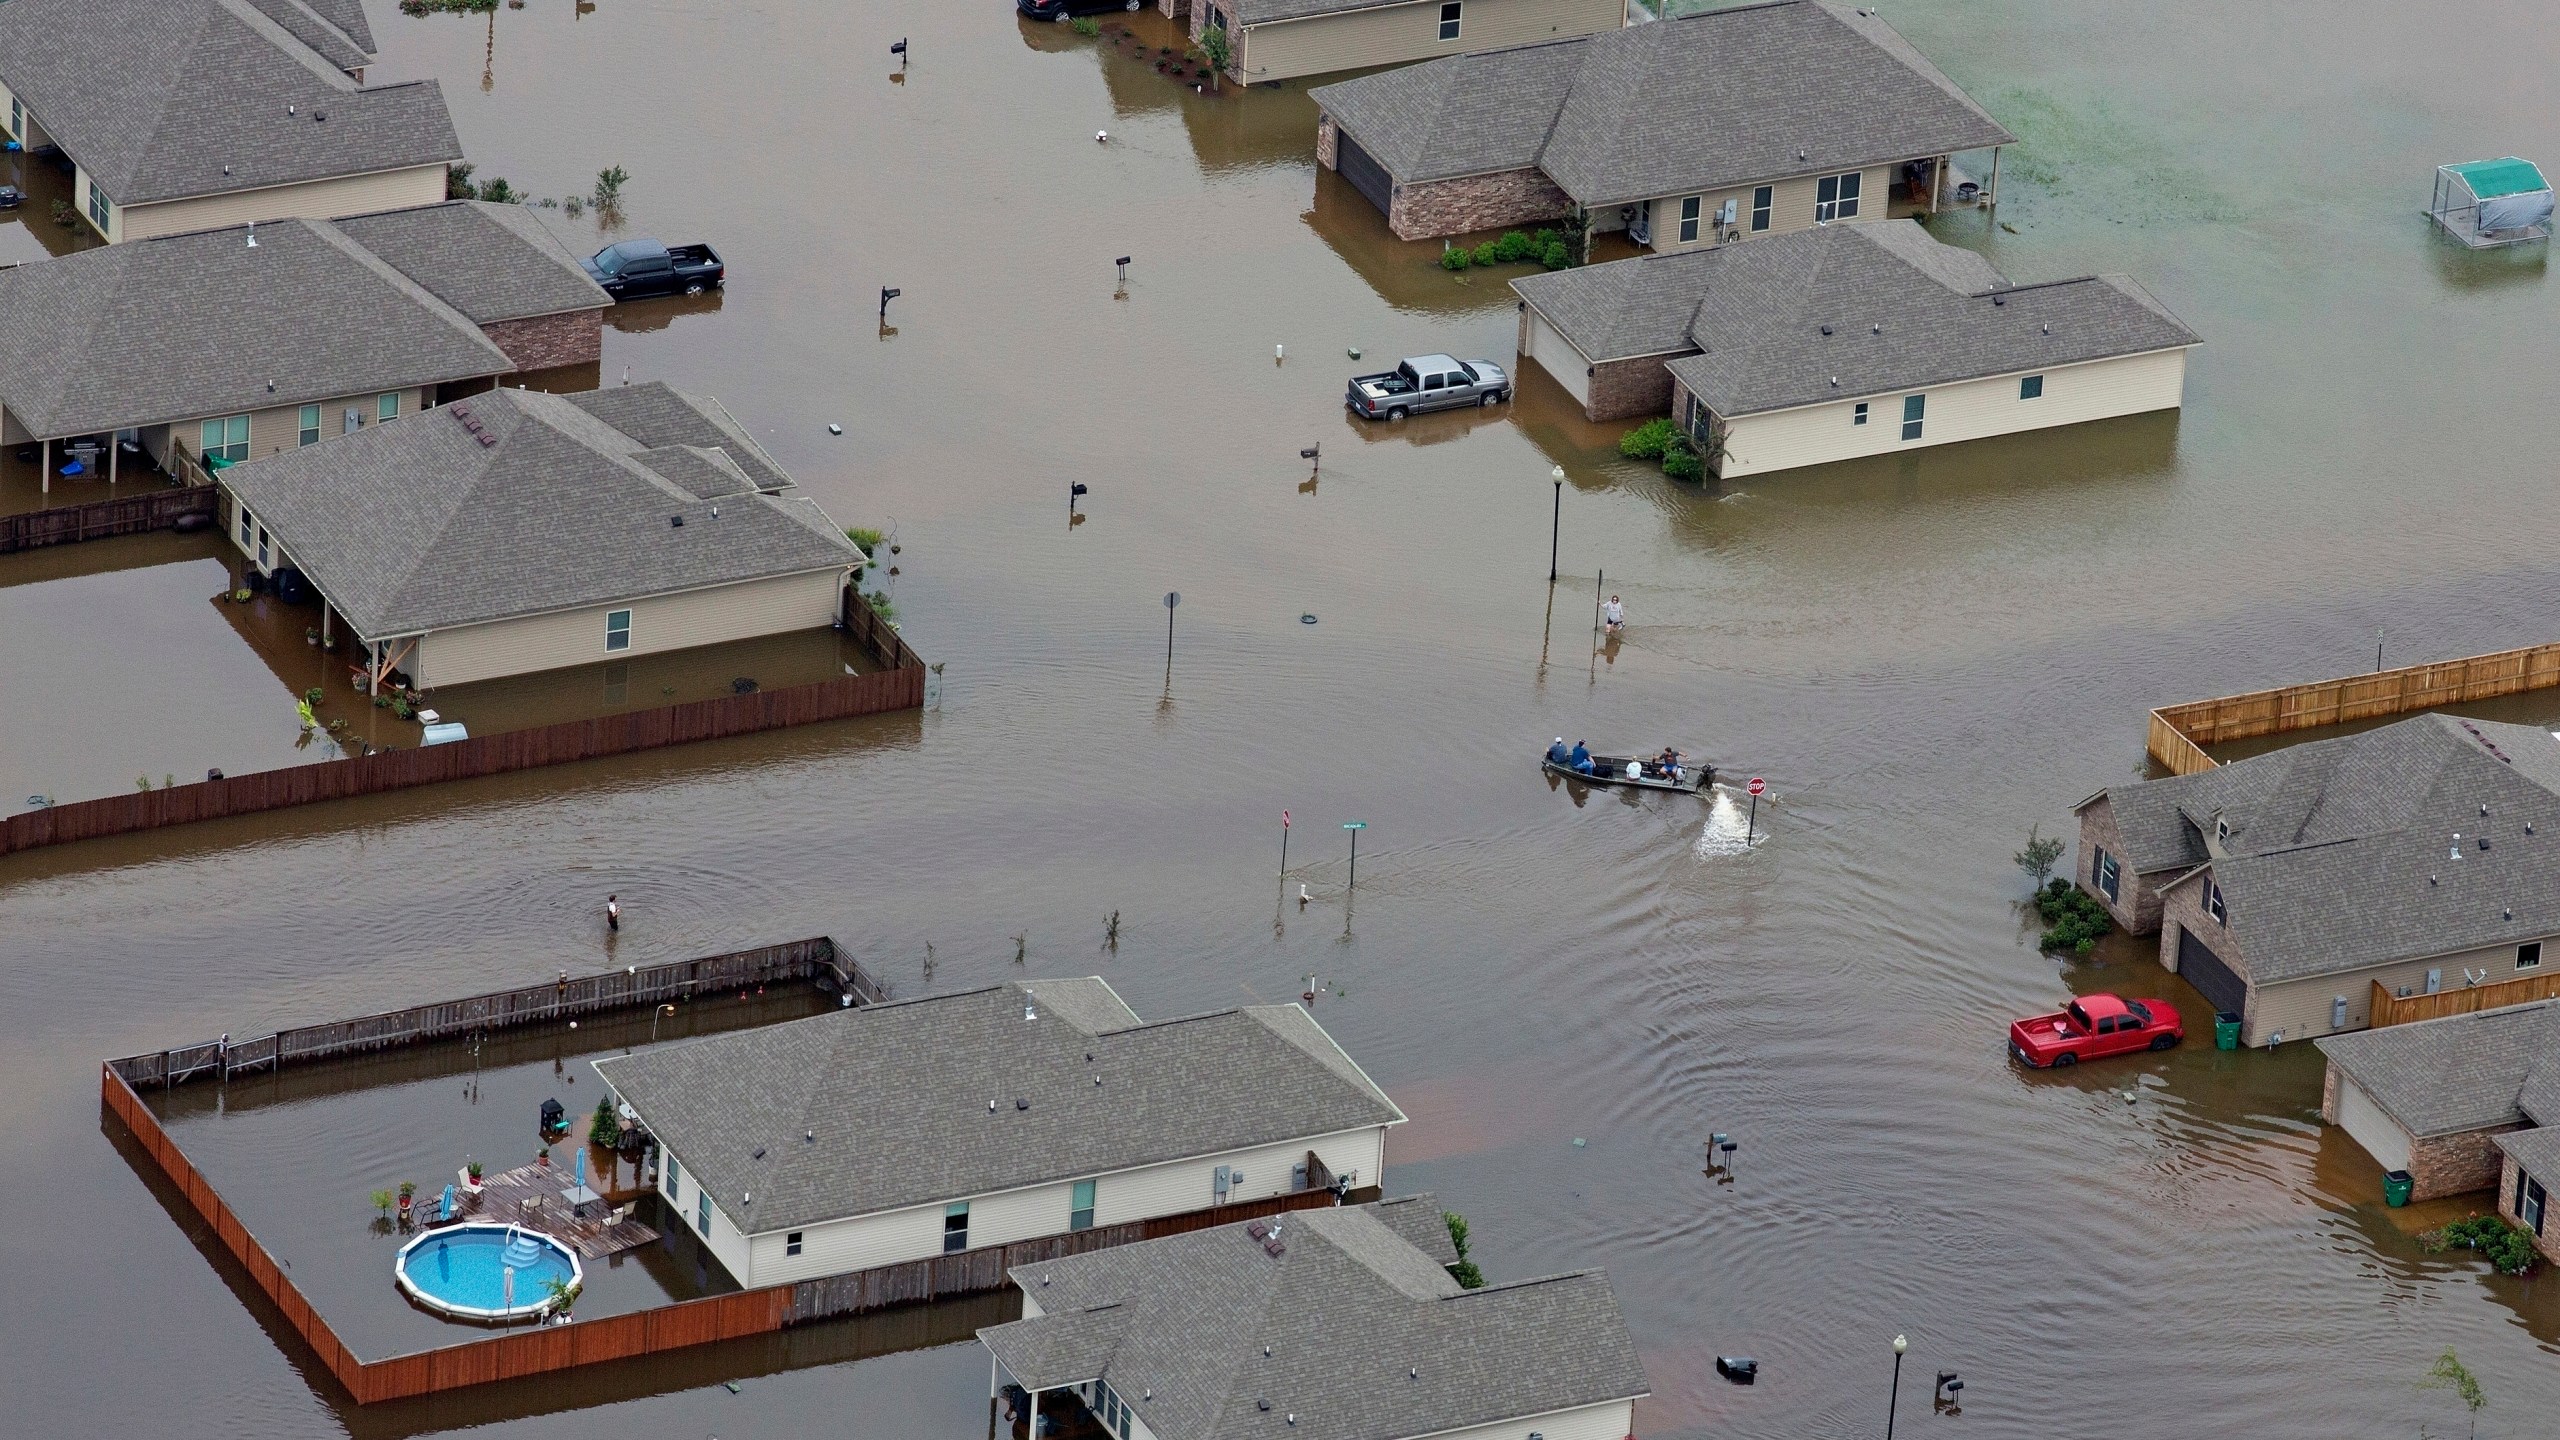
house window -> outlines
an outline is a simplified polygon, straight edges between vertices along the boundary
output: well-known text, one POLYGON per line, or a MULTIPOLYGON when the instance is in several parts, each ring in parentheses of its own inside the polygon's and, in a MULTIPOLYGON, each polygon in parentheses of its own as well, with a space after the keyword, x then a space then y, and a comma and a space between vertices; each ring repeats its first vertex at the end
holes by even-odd
POLYGON ((1904 442, 1922 439, 1925 415, 1925 395, 1915 394, 1904 397, 1900 437, 1904 442))
POLYGON ((1449 0, 1440 7, 1438 38, 1442 41, 1451 41, 1459 38, 1461 27, 1462 4, 1457 0, 1449 0))
POLYGON ((2521 970, 2538 968, 2542 958, 2542 943, 2537 941, 2522 944, 2518 947, 2515 968, 2521 970))
POLYGON ((2216 843, 2227 844, 2231 837, 2231 829, 2227 819, 2217 815, 2215 822, 2216 843))
POLYGON ((1863 426, 1869 423, 1870 415, 1869 402, 1857 402, 1853 408, 1852 422, 1854 426, 1863 426))
POLYGON ((799 1231, 787 1232, 785 1250, 786 1256, 800 1256, 803 1252, 804 1232, 799 1231))
POLYGON ((707 1237, 710 1231, 710 1198, 707 1191, 697 1187, 696 1225, 700 1234, 707 1237))
POLYGON ((245 551, 254 544, 256 525, 253 513, 244 507, 238 509, 238 542, 245 551))
POLYGON ((112 204, 93 179, 89 186, 88 215, 102 235, 110 233, 112 218, 112 204))
POLYGON ((2216 883, 2208 880, 2205 896, 2205 911, 2219 924, 2227 924, 2227 911, 2222 893, 2216 883))
POLYGON ((1212 6, 1207 13, 1207 27, 1223 31, 1228 28, 1226 16, 1222 9, 1212 6))
POLYGON ((2120 867, 2118 859, 2101 847, 2095 850, 2093 865, 2093 880, 2098 890, 2110 901, 2119 901, 2120 867))
POLYGON ((631 641, 632 612, 626 609, 609 612, 607 617, 605 647, 609 653, 629 649, 631 641))
POLYGON ((1858 171, 1818 179, 1815 213, 1816 224, 1855 218, 1858 214, 1862 176, 1858 171))
POLYGON ((681 1170, 680 1164, 671 1154, 666 1159, 666 1191, 670 1202, 680 1200, 681 1170))
POLYGON ((2042 397, 2044 386, 2044 378, 2041 374, 2021 377, 2019 395, 2021 400, 2033 400, 2042 397))
POLYGON ((204 420, 200 426, 200 453, 205 460, 233 464, 245 461, 249 455, 249 416, 242 414, 224 418, 204 420))
POLYGON ((22 138, 24 133, 23 103, 14 96, 11 101, 11 107, 9 133, 12 138, 22 138))
POLYGON ((305 404, 299 408, 297 445, 306 446, 316 443, 321 437, 322 408, 319 404, 305 404))
POLYGON ((399 417, 401 396, 399 392, 387 392, 377 398, 376 413, 378 421, 389 421, 399 417))
POLYGON ((2547 1207, 2547 1193, 2542 1184, 2520 1170, 2516 1213, 2519 1220, 2539 1237, 2544 1231, 2543 1221, 2547 1207))
POLYGON ((950 1254, 968 1249, 969 1202, 953 1202, 946 1206, 943 1237, 943 1251, 950 1254))
POLYGON ((1759 186, 1753 190, 1750 229, 1754 232, 1764 232, 1770 229, 1774 194, 1774 186, 1759 186))
POLYGON ((1073 1183, 1071 1195, 1070 1231, 1079 1231, 1093 1228, 1096 1182, 1091 1179, 1073 1183))
POLYGON ((1681 203, 1678 237, 1682 243, 1690 243, 1698 240, 1702 210, 1702 199, 1698 196, 1684 197, 1681 203))

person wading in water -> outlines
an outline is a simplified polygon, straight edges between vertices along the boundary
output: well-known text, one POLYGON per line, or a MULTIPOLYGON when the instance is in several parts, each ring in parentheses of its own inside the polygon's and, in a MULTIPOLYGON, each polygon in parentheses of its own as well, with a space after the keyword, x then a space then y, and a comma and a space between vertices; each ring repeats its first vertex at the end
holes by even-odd
POLYGON ((609 895, 605 911, 609 931, 618 933, 621 913, 617 895, 609 895))

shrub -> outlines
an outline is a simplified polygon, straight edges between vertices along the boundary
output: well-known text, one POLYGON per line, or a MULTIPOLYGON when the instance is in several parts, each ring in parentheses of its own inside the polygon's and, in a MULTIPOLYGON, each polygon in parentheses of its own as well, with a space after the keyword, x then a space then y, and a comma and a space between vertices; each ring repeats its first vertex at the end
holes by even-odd
POLYGON ((496 177, 478 186, 477 198, 485 202, 497 204, 522 204, 526 197, 502 177, 496 177))
POLYGON ((2103 906, 2094 898, 2078 890, 2070 881, 2056 877, 2037 893, 2034 904, 2048 927, 2039 939, 2039 948, 2047 953, 2065 951, 2084 955, 2093 950, 2098 940, 2111 932, 2112 922, 2103 906))
POLYGON ((448 199, 474 199, 478 191, 470 179, 476 167, 468 161, 450 163, 448 170, 448 199))
POLYGON ((1626 433, 1618 443, 1621 455, 1631 458, 1661 460, 1669 446, 1679 438, 1677 428, 1668 417, 1658 417, 1626 433))
POLYGON ((599 210, 609 210, 617 208, 622 197, 622 192, 630 177, 626 168, 618 164, 599 171, 590 197, 592 205, 599 210))
POLYGON ((1676 481, 1695 482, 1704 479, 1706 466, 1703 458, 1689 445, 1684 437, 1675 441, 1662 455, 1662 469, 1666 477, 1676 481))
POLYGON ((611 1148, 618 1144, 621 1127, 611 1094, 601 1095, 591 1118, 590 1144, 611 1148))
POLYGON ((1542 253, 1548 246, 1563 243, 1563 233, 1553 228, 1541 228, 1533 233, 1529 238, 1530 245, 1529 254, 1533 255, 1542 253))
POLYGON ((2029 875, 2033 884, 2039 887, 2044 885, 2064 850, 2063 842, 2058 839, 2041 837, 2039 827, 2031 825, 2030 836, 2023 849, 2013 857, 2016 864, 2029 875))
POLYGON ((2521 1275, 2531 1272, 2538 1258, 2531 1233, 2494 1215, 2476 1215, 2450 1223, 2424 1240, 2427 1249, 2438 1251, 2454 1248, 2477 1250, 2502 1274, 2521 1275))
POLYGON ((1442 1217, 1459 1260, 1446 1267, 1452 1277, 1465 1289, 1481 1288, 1485 1282, 1480 1270, 1470 1258, 1470 1227, 1462 1214, 1444 1211, 1442 1217))
POLYGON ((1497 247, 1496 242, 1488 241, 1475 246, 1471 252, 1471 264, 1477 267, 1490 267, 1498 262, 1497 247))
POLYGON ((1471 252, 1463 248, 1452 247, 1445 250, 1439 261, 1441 268, 1452 273, 1465 271, 1473 261, 1471 252))
POLYGON ((315 707, 322 703, 325 693, 322 687, 316 685, 307 689, 303 693, 303 699, 309 704, 315 707))
POLYGON ((1529 235, 1517 230, 1506 232, 1494 244, 1495 258, 1501 263, 1516 263, 1530 258, 1536 249, 1529 235))
POLYGON ((1572 262, 1568 248, 1562 240, 1551 242, 1540 249, 1538 261, 1547 269, 1552 271, 1569 268, 1572 262))
POLYGON ((1088 38, 1098 37, 1100 30, 1099 23, 1089 17, 1078 17, 1070 22, 1072 29, 1081 36, 1088 38))

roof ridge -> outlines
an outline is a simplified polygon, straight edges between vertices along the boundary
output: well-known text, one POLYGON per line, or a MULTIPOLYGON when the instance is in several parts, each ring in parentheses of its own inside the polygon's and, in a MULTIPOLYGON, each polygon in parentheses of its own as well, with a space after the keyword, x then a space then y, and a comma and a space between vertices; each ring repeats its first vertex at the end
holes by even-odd
POLYGON ((474 322, 434 292, 347 233, 334 221, 304 217, 297 221, 321 240, 371 271, 427 311, 438 316, 459 333, 503 362, 500 370, 514 368, 514 362, 474 322))

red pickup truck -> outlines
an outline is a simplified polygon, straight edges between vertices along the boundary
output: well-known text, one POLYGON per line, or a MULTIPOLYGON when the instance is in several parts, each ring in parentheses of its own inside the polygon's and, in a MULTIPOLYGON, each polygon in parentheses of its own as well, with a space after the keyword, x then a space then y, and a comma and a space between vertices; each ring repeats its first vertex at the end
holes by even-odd
POLYGON ((2164 1051, 2183 1040, 2183 1025, 2175 1008, 2161 999, 2124 999, 2112 994, 2095 994, 2071 1001, 2059 1011, 2012 1021, 2008 1046, 2011 1057, 2033 1068, 2076 1065, 2079 1061, 2141 1051, 2164 1051))

